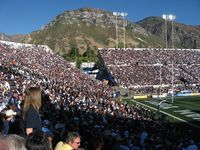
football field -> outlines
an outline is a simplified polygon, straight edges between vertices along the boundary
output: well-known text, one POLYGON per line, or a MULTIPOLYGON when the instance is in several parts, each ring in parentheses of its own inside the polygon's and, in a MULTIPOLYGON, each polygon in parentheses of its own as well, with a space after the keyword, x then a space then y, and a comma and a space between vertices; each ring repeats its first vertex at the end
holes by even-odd
POLYGON ((144 106, 159 112, 165 114, 171 118, 170 120, 176 122, 184 122, 191 125, 192 126, 200 129, 200 96, 184 96, 182 97, 174 97, 173 100, 173 104, 172 101, 172 97, 168 97, 160 99, 151 98, 149 99, 134 99, 130 100, 130 103, 136 103, 144 106), (159 104, 160 102, 160 106, 159 108, 159 104), (161 102, 162 100, 162 104, 161 102))

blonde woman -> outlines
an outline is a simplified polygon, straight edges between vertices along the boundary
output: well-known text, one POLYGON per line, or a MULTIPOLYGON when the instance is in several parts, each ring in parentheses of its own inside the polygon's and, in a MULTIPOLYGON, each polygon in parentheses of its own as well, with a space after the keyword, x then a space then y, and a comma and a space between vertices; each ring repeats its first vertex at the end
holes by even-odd
POLYGON ((41 119, 40 120, 39 110, 41 106, 41 89, 38 87, 29 87, 25 92, 25 97, 23 109, 23 118, 25 127, 25 131, 27 135, 31 133, 35 130, 41 130, 42 126, 41 119))

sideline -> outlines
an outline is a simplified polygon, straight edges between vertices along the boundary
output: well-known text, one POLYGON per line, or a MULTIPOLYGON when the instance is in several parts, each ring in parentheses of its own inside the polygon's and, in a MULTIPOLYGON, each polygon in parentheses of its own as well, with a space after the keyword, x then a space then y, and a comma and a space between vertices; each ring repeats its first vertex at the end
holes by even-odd
MULTIPOLYGON (((200 129, 200 126, 194 124, 180 118, 170 114, 161 110, 160 112, 171 117, 183 122, 192 126, 200 129)), ((131 101, 132 101, 139 104, 154 110, 157 111, 157 109, 153 107, 139 102, 132 99, 131 101)))

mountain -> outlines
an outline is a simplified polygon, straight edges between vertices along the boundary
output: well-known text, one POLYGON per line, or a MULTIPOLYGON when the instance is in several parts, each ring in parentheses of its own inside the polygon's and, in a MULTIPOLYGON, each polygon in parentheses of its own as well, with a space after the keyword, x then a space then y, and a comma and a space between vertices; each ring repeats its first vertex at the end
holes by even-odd
MULTIPOLYGON (((174 44, 175 48, 200 48, 200 26, 191 26, 175 22, 173 22, 173 26, 174 44)), ((165 20, 160 17, 148 17, 138 22, 137 23, 137 24, 145 29, 152 34, 159 37, 164 41, 165 41, 166 32, 165 20)), ((172 22, 168 21, 167 22, 167 29, 168 47, 172 47, 172 22)))
MULTIPOLYGON (((95 50, 101 47, 116 47, 116 16, 114 16, 112 12, 107 11, 99 9, 89 8, 82 8, 80 9, 71 11, 67 11, 57 16, 48 24, 43 26, 41 30, 35 31, 31 33, 25 38, 23 42, 28 43, 39 44, 43 44, 47 45, 58 53, 62 55, 69 53, 70 49, 77 48, 82 55, 88 48, 95 50)), ((126 47, 164 47, 164 42, 149 32, 148 32, 143 28, 136 24, 130 21, 125 20, 126 26, 126 47)), ((117 18, 118 27, 119 31, 118 30, 119 36, 119 47, 124 47, 123 40, 124 42, 124 33, 123 20, 122 16, 117 18)))
POLYGON ((12 36, 7 35, 3 33, 0 33, 0 40, 10 41, 15 42, 20 42, 27 36, 23 34, 10 35, 12 36))
MULTIPOLYGON (((27 35, 19 35, 9 36, 3 35, 3 39, 9 41, 26 43, 42 45, 46 45, 59 54, 63 56, 72 52, 71 56, 76 55, 73 53, 78 53, 81 55, 86 55, 90 54, 90 49, 92 52, 97 54, 97 48, 106 47, 104 48, 112 47, 116 47, 116 16, 114 16, 112 12, 104 10, 92 8, 79 8, 81 9, 65 11, 57 16, 50 22, 42 27, 40 30, 34 31, 27 35)), ((130 48, 139 47, 165 47, 165 21, 160 17, 148 17, 140 21, 135 23, 125 19, 125 21, 120 15, 117 18, 119 41, 118 47, 124 47, 124 21, 126 26, 126 47, 132 47, 130 48)), ((174 21, 173 27, 174 25, 174 42, 175 48, 200 48, 200 26, 191 26, 175 22, 174 21)), ((168 31, 168 47, 172 47, 171 36, 172 23, 168 21, 167 23, 168 31)), ((0 33, 1 36, 4 33, 0 33)))

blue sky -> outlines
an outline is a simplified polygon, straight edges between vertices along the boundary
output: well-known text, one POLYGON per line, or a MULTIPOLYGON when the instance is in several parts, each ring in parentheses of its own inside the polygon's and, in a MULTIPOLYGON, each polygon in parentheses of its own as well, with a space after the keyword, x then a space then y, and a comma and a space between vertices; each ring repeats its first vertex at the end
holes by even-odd
POLYGON ((10 35, 15 34, 26 34, 39 29, 45 24, 49 23, 54 17, 66 10, 73 10, 85 7, 99 8, 111 11, 127 12, 128 14, 127 19, 133 22, 136 22, 150 16, 162 16, 162 14, 171 14, 176 15, 176 22, 183 23, 189 25, 200 25, 200 0, 0 0, 0 19, 1 17, 0 26, 0 32, 10 35))

